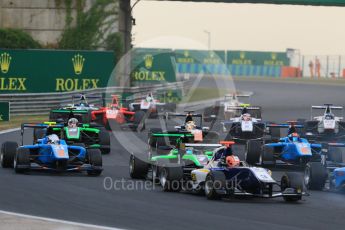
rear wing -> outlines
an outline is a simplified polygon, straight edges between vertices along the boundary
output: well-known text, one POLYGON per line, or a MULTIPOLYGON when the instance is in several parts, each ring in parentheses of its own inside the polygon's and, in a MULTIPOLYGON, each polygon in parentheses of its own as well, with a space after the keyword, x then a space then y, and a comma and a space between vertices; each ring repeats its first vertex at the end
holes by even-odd
POLYGON ((336 110, 343 110, 343 107, 341 106, 336 106, 325 104, 327 105, 321 106, 311 106, 312 109, 326 109, 328 108, 336 110))
POLYGON ((267 126, 265 127, 270 128, 270 132, 272 133, 272 129, 282 128, 289 129, 288 131, 288 135, 294 132, 301 133, 302 133, 304 126, 305 125, 295 124, 296 123, 280 124, 269 123, 265 125, 267 126))
MULTIPOLYGON (((188 114, 178 113, 166 113, 166 117, 168 120, 168 117, 186 117, 187 115, 188 114)), ((193 117, 198 117, 202 118, 203 116, 202 114, 196 113, 191 113, 190 115, 193 117)))
POLYGON ((261 110, 261 107, 259 106, 251 106, 248 104, 242 104, 239 106, 227 106, 227 108, 237 110, 243 110, 245 108, 248 110, 261 110))
MULTIPOLYGON (((24 131, 26 128, 35 129, 39 129, 58 128, 62 130, 62 128, 65 126, 62 124, 56 124, 56 122, 47 122, 43 123, 25 123, 21 124, 21 141, 22 145, 24 145, 24 141, 23 134, 24 136, 24 131)), ((34 135, 35 137, 35 134, 34 135)))
POLYGON ((43 123, 25 123, 21 124, 21 130, 25 129, 26 128, 33 128, 37 129, 41 128, 42 129, 50 127, 53 128, 62 128, 65 126, 62 124, 58 124, 55 122, 45 122, 43 123))
POLYGON ((90 123, 91 121, 91 111, 89 110, 78 110, 71 108, 67 108, 63 109, 56 109, 51 110, 49 116, 49 120, 53 122, 62 122, 66 123, 69 119, 73 117, 78 119, 79 123, 90 123))
POLYGON ((267 124, 266 127, 275 128, 289 128, 293 127, 297 128, 301 128, 305 127, 303 125, 299 125, 298 123, 298 125, 284 124, 275 124, 269 123, 271 124, 267 124))
POLYGON ((194 135, 189 132, 188 132, 187 132, 167 131, 169 132, 161 132, 151 133, 150 136, 149 141, 149 145, 152 147, 157 148, 160 146, 175 146, 175 147, 182 143, 193 143, 194 141, 194 135))
MULTIPOLYGON (((165 122, 167 126, 167 121, 172 117, 187 117, 188 114, 182 113, 174 113, 169 112, 165 113, 165 122)), ((203 117, 203 115, 198 113, 193 113, 193 111, 185 111, 188 113, 193 117, 191 118, 200 118, 199 122, 198 122, 197 126, 202 127, 203 117)), ((197 123, 196 121, 195 123, 197 123)))
POLYGON ((75 94, 73 95, 72 96, 72 104, 74 105, 76 100, 78 101, 82 101, 88 104, 89 104, 88 99, 99 99, 100 104, 102 104, 103 99, 102 95, 98 95, 90 94, 89 95, 83 94, 75 94))
POLYGON ((218 148, 216 147, 221 147, 224 145, 218 144, 210 144, 194 143, 187 143, 186 142, 185 147, 211 147, 218 148))
POLYGON ((325 113, 331 113, 332 109, 333 110, 341 111, 342 117, 340 118, 343 118, 344 114, 344 110, 343 106, 335 106, 331 104, 325 104, 322 106, 318 106, 312 105, 311 108, 311 120, 313 120, 314 116, 313 111, 316 110, 325 110, 324 114, 325 113))
POLYGON ((231 106, 231 105, 226 107, 227 110, 235 110, 242 113, 243 113, 245 109, 247 114, 248 113, 253 117, 257 119, 261 119, 262 118, 261 113, 261 107, 259 106, 252 106, 249 104, 242 104, 239 106, 231 106))

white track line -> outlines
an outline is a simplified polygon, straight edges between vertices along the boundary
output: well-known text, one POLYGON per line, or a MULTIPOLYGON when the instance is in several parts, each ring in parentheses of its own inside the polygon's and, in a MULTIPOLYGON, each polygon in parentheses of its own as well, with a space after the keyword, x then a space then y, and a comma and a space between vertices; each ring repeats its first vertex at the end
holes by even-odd
POLYGON ((4 214, 13 216, 31 219, 36 220, 46 221, 56 223, 70 225, 74 226, 90 228, 106 230, 124 230, 124 229, 108 227, 104 226, 88 224, 78 223, 79 222, 66 221, 57 219, 41 217, 37 216, 23 214, 11 212, 4 211, 0 210, 0 214, 4 214))
POLYGON ((1 131, 0 130, 0 135, 3 134, 9 133, 12 132, 18 131, 21 129, 19 128, 12 128, 14 129, 9 129, 1 131))

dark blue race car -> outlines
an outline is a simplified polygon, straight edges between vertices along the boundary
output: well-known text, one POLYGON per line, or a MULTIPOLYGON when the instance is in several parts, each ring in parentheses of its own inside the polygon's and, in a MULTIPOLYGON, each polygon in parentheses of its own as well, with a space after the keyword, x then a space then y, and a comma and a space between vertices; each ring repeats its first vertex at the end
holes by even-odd
POLYGON ((296 165, 301 165, 303 166, 311 160, 311 159, 318 158, 320 155, 322 144, 310 143, 306 138, 301 138, 297 132, 298 128, 303 128, 302 126, 291 123, 289 124, 271 124, 267 125, 270 129, 279 128, 288 128, 288 136, 280 138, 278 142, 267 143, 262 146, 262 142, 252 141, 248 143, 246 154, 246 161, 251 164, 272 165, 280 164, 283 165, 287 165, 291 164, 296 165))
MULTIPOLYGON (((88 175, 93 175, 97 176, 101 174, 102 170, 102 156, 100 150, 96 148, 94 149, 90 148, 86 150, 84 146, 68 146, 65 141, 60 139, 56 134, 49 135, 37 140, 36 139, 32 145, 23 145, 24 131, 26 128, 39 129, 44 129, 48 128, 49 124, 23 124, 21 129, 22 145, 18 147, 16 142, 4 142, 1 149, 1 158, 0 158, 2 167, 7 168, 13 167, 16 173, 24 173, 33 170, 43 170, 60 172, 77 171, 86 171, 88 175)), ((56 128, 64 128, 60 125, 55 125, 56 128)))
POLYGON ((332 191, 345 191, 345 143, 329 143, 323 145, 321 156, 321 161, 317 162, 310 162, 306 165, 304 178, 305 182, 309 189, 320 190, 324 189, 332 191))

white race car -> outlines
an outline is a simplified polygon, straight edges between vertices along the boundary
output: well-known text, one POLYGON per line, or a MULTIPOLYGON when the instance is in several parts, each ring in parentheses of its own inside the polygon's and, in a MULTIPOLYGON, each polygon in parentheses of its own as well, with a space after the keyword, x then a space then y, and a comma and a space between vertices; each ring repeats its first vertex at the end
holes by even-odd
POLYGON ((130 111, 144 111, 149 113, 150 117, 156 117, 160 114, 162 114, 165 112, 175 112, 176 108, 176 104, 172 103, 168 103, 162 102, 154 98, 152 93, 149 93, 147 96, 139 101, 135 102, 129 104, 129 107, 130 111))
POLYGON ((343 116, 337 116, 332 112, 338 112, 338 114, 343 114, 343 106, 334 106, 330 104, 326 104, 323 106, 311 106, 311 120, 303 123, 304 127, 305 135, 308 138, 322 140, 329 138, 332 140, 335 138, 341 138, 345 136, 345 123, 343 120, 343 116), (314 116, 316 110, 324 110, 323 114, 318 116, 314 116))

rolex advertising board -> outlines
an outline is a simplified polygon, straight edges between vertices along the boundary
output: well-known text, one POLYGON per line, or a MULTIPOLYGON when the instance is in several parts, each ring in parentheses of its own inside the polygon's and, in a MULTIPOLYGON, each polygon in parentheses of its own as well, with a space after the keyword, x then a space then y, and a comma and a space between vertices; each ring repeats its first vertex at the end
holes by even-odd
POLYGON ((227 51, 227 61, 229 65, 260 65, 281 66, 288 66, 289 64, 289 60, 286 54, 286 52, 268 52, 246 51, 227 51))
POLYGON ((216 69, 225 64, 225 51, 218 51, 196 50, 175 50, 175 55, 178 71, 180 73, 214 73, 216 69))
POLYGON ((137 85, 157 83, 174 82, 176 81, 175 70, 175 64, 174 55, 172 50, 166 49, 150 49, 138 48, 133 50, 132 55, 132 64, 131 79, 132 85, 137 85))
POLYGON ((55 92, 61 92, 83 90, 103 87, 107 86, 110 75, 115 65, 114 56, 113 52, 97 51, 64 51, 42 50, 10 50, 0 49, 0 94, 9 93, 32 93, 55 92))

